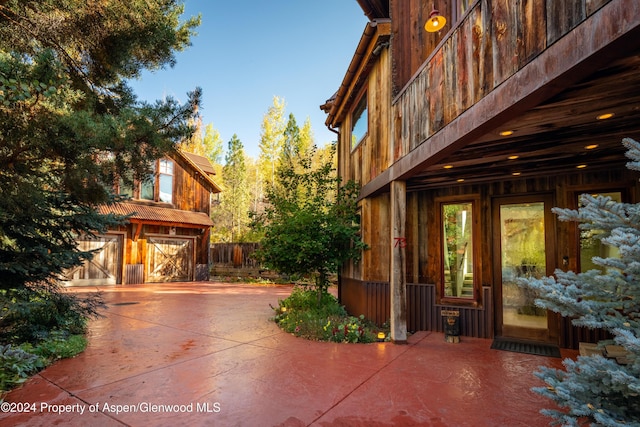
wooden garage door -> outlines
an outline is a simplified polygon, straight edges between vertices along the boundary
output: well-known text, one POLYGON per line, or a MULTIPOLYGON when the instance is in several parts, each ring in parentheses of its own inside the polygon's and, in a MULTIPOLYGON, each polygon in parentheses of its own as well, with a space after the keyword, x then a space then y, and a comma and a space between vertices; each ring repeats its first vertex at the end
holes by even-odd
POLYGON ((147 282, 162 282, 193 281, 194 257, 194 250, 193 239, 186 238, 148 237, 147 242, 147 282))
POLYGON ((93 239, 82 240, 78 241, 78 247, 83 251, 95 251, 91 260, 85 260, 83 264, 67 271, 65 275, 65 284, 69 285, 78 286, 114 285, 121 282, 120 277, 120 269, 122 257, 122 235, 100 235, 93 239))

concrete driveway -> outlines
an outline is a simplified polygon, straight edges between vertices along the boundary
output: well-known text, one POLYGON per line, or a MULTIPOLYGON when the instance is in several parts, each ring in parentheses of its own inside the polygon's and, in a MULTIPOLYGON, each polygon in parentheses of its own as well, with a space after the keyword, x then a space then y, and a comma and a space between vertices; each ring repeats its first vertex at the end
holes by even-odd
MULTIPOLYGON (((305 341, 282 332, 270 319, 272 306, 290 294, 291 287, 203 282, 102 288, 108 306, 102 318, 90 322, 88 350, 73 359, 63 360, 46 369, 7 396, 0 415, 0 425, 64 426, 374 426, 547 426, 550 419, 539 414, 540 409, 554 404, 530 391, 530 387, 542 385, 531 373, 541 365, 560 367, 562 360, 489 349, 492 341, 462 337, 461 344, 445 344, 443 334, 420 332, 410 336, 408 346, 390 343, 342 344, 305 341)), ((565 352, 563 356, 575 356, 575 352, 565 352)))

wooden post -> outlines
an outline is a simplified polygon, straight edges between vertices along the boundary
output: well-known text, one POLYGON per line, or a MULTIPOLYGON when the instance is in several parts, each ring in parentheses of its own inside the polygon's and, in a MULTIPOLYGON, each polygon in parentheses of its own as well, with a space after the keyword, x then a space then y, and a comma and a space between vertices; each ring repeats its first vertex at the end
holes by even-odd
POLYGON ((405 344, 407 339, 406 304, 406 238, 405 234, 406 214, 406 181, 391 181, 391 234, 390 284, 390 331, 391 339, 394 343, 405 344))

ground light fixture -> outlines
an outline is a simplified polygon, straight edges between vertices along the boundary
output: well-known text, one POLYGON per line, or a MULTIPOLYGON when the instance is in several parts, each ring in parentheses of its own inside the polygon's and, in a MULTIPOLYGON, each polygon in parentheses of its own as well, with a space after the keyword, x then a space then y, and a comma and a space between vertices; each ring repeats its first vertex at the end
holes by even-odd
POLYGON ((446 17, 445 19, 433 5, 433 10, 432 10, 424 26, 424 27, 427 32, 436 32, 442 29, 446 23, 446 17))
POLYGON ((378 332, 377 337, 378 341, 384 341, 386 337, 386 334, 383 332, 378 332))

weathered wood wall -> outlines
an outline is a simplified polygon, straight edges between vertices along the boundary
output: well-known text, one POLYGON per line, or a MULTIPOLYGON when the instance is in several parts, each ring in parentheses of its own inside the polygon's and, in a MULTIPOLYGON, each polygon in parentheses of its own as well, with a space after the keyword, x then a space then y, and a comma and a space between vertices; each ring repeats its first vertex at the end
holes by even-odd
POLYGON ((364 199, 361 204, 361 219, 362 239, 371 249, 364 252, 361 262, 356 264, 352 263, 344 268, 343 273, 348 277, 359 279, 364 278, 371 281, 389 281, 390 235, 390 198, 388 193, 372 198, 364 199))
MULTIPOLYGON (((465 185, 409 193, 407 197, 406 252, 407 266, 406 271, 409 330, 440 330, 437 323, 438 311, 433 311, 438 302, 437 291, 441 278, 440 222, 436 199, 462 196, 477 197, 479 201, 479 226, 481 235, 478 241, 479 262, 478 298, 476 307, 466 307, 464 329, 469 336, 489 336, 484 328, 493 328, 493 310, 494 282, 493 243, 496 238, 493 231, 492 202, 495 198, 520 195, 551 194, 554 206, 576 208, 577 197, 584 192, 621 191, 624 200, 634 204, 640 201, 640 185, 635 174, 621 166, 607 170, 498 182, 482 185, 465 185), (428 292, 411 288, 417 283, 432 286, 428 292)), ((344 267, 341 279, 341 300, 352 314, 363 314, 379 323, 387 322, 389 314, 389 274, 390 240, 389 193, 362 200, 362 237, 372 249, 365 251, 363 261, 358 265, 344 267)), ((579 243, 576 224, 557 221, 554 216, 554 225, 550 232, 555 234, 555 246, 548 249, 553 251, 555 262, 551 269, 559 268, 578 271, 579 243), (563 265, 563 256, 568 256, 569 265, 563 265)), ((598 340, 601 335, 571 327, 568 319, 560 319, 560 343, 561 347, 576 348, 578 341, 598 340)))
MULTIPOLYGON (((438 33, 428 33, 422 28, 431 6, 423 2, 398 0, 391 1, 392 27, 393 89, 396 96, 392 110, 393 134, 397 145, 393 149, 393 160, 399 159, 456 118, 536 57, 545 49, 578 25, 610 0, 576 0, 559 2, 554 0, 531 0, 516 2, 485 0, 475 2, 458 23, 450 22, 438 33)), ((442 10, 449 10, 450 2, 443 2, 437 6, 442 10)))
MULTIPOLYGON (((340 140, 338 150, 339 165, 338 170, 339 175, 346 179, 352 179, 364 185, 390 166, 391 158, 389 146, 391 124, 389 120, 391 104, 391 81, 388 49, 384 48, 380 51, 378 59, 369 73, 367 82, 358 96, 366 94, 368 106, 368 132, 361 142, 353 149, 351 145, 351 132, 344 131, 340 133, 340 140)), ((341 128, 350 130, 352 125, 351 116, 347 114, 341 128)))
POLYGON ((203 212, 210 215, 210 191, 201 183, 202 176, 178 157, 176 157, 174 169, 174 184, 173 203, 176 208, 182 210, 198 212, 203 212))
MULTIPOLYGON (((497 197, 519 195, 552 194, 553 206, 575 208, 578 195, 585 192, 603 190, 622 190, 625 201, 634 202, 638 199, 640 188, 634 173, 628 172, 621 163, 620 168, 614 170, 577 174, 549 176, 527 179, 495 182, 487 185, 459 186, 411 193, 409 197, 418 198, 416 202, 408 205, 413 207, 407 213, 407 221, 419 221, 419 225, 414 227, 417 231, 417 245, 408 245, 407 259, 416 259, 419 265, 417 281, 423 283, 440 283, 440 234, 436 198, 466 195, 470 198, 479 195, 480 205, 478 209, 481 235, 479 242, 480 284, 493 284, 493 267, 490 261, 493 257, 492 241, 497 237, 493 235, 492 213, 492 200, 497 197)), ((569 256, 568 268, 576 272, 578 266, 578 238, 575 224, 556 221, 554 215, 555 229, 549 231, 556 235, 556 247, 549 249, 555 251, 556 268, 562 267, 562 257, 569 256)), ((415 268, 406 272, 410 280, 416 282, 415 268)))
MULTIPOLYGON (((407 330, 411 332, 420 331, 430 331, 443 332, 443 322, 441 314, 443 310, 455 310, 460 311, 460 335, 484 338, 493 337, 493 310, 491 304, 481 307, 454 307, 437 304, 435 284, 407 283, 406 287, 407 309, 407 330)), ((390 291, 388 282, 370 281, 361 281, 343 278, 341 282, 341 301, 347 308, 350 314, 357 316, 362 315, 379 325, 389 322, 390 316, 390 291)), ((483 292, 484 299, 492 301, 491 287, 484 287, 483 292)))

